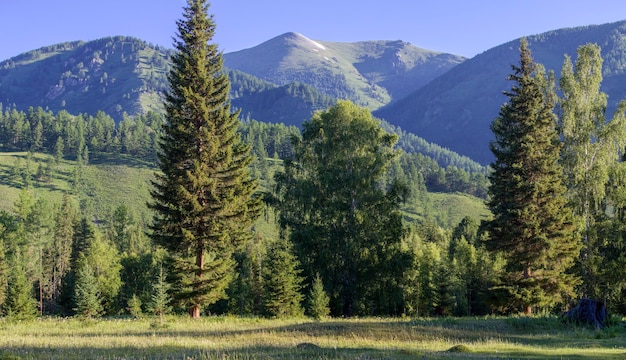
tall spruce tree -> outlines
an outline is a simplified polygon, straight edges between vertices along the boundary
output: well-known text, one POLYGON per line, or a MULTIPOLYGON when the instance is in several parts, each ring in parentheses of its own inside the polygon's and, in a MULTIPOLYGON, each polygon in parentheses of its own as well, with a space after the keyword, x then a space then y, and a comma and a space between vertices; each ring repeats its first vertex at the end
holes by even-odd
POLYGON ((524 38, 520 44, 520 66, 511 66, 514 72, 508 79, 515 82, 510 91, 504 93, 510 98, 491 125, 495 138, 489 146, 496 159, 492 164, 491 183, 488 204, 495 218, 489 223, 490 237, 487 242, 488 249, 503 253, 507 261, 503 290, 510 295, 510 304, 516 305, 527 314, 532 313, 532 307, 558 303, 562 295, 571 293, 578 279, 567 272, 581 249, 575 234, 572 211, 567 207, 565 188, 562 184, 562 170, 558 162, 560 149, 554 106, 553 85, 549 87, 542 69, 533 62, 527 42, 524 38))
POLYGON ((211 44, 215 29, 213 17, 208 15, 208 3, 203 0, 188 0, 182 19, 177 22, 178 33, 174 43, 176 52, 172 58, 173 66, 168 78, 170 86, 165 102, 166 118, 158 156, 161 171, 153 183, 151 208, 156 212, 151 228, 153 240, 168 250, 173 265, 170 272, 175 280, 172 286, 177 301, 189 309, 190 317, 200 317, 201 308, 225 297, 225 291, 231 279, 234 262, 231 255, 235 247, 251 237, 250 225, 260 213, 261 203, 254 195, 258 184, 248 171, 251 158, 248 145, 241 141, 237 131, 240 122, 238 112, 232 113, 228 96, 230 86, 228 78, 223 69, 223 60, 216 44, 211 44))

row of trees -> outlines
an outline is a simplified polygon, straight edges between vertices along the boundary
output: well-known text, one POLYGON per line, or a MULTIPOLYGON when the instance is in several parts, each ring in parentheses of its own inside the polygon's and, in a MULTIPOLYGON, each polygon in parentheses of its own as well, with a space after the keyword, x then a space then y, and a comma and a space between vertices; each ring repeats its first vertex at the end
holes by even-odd
MULTIPOLYGON (((521 65, 514 67, 513 88, 492 127, 496 140, 490 145, 495 156, 488 203, 495 217, 481 226, 468 217, 449 232, 428 219, 415 226, 406 226, 400 206, 413 188, 424 188, 424 175, 414 167, 405 172, 398 158, 415 165, 394 147, 399 137, 383 130, 367 110, 343 100, 305 122, 300 136, 291 136, 289 149, 275 144, 273 152, 285 156, 284 166, 260 192, 259 179, 253 176, 254 149, 245 141, 263 142, 251 132, 240 132, 239 112, 231 112, 228 81, 217 46, 210 43, 215 28, 205 0, 189 0, 179 23, 162 132, 156 139, 159 169, 152 184, 150 208, 154 215, 147 240, 142 234, 124 235, 131 222, 120 208, 112 221, 100 224, 103 234, 86 219, 68 221, 60 216, 54 226, 42 226, 36 213, 43 205, 33 206, 26 187, 12 214, 3 212, 1 232, 4 293, 0 298, 5 315, 16 316, 36 307, 34 299, 39 301, 41 311, 57 312, 70 311, 89 316, 151 309, 158 314, 173 308, 196 317, 209 311, 279 316, 301 314, 307 293, 306 310, 314 316, 476 314, 565 307, 570 299, 580 294, 611 300, 612 309, 621 309, 625 279, 621 254, 624 223, 622 195, 623 105, 610 123, 604 118, 607 97, 600 93, 601 63, 599 48, 593 44, 581 47, 575 69, 567 59, 560 82, 563 99, 556 99, 555 80, 534 63, 524 41, 521 46, 521 65), (255 227, 261 215, 278 226, 278 235, 266 238, 255 227), (559 117, 554 111, 558 101, 559 117)), ((267 144, 256 149, 262 158, 267 144)), ((62 211, 72 212, 65 199, 62 211)))
MULTIPOLYGON (((103 112, 98 112, 95 116, 85 115, 72 115, 65 111, 61 111, 55 114, 40 108, 31 108, 26 112, 8 109, 3 112, 0 104, 0 151, 20 151, 41 152, 51 154, 57 163, 64 158, 81 158, 86 162, 92 157, 96 157, 100 154, 116 155, 121 154, 144 160, 151 164, 157 161, 156 153, 164 122, 162 115, 154 112, 132 117, 126 116, 117 125, 114 119, 103 112)), ((466 170, 463 162, 443 168, 431 157, 415 152, 415 145, 411 145, 411 134, 400 134, 404 144, 401 148, 405 150, 395 162, 388 176, 411 182, 411 174, 419 173, 423 183, 429 191, 440 192, 461 192, 485 198, 488 181, 483 171, 477 168, 466 170)), ((264 182, 271 181, 273 174, 266 159, 284 159, 292 157, 294 152, 291 138, 301 136, 298 128, 281 124, 271 124, 249 119, 240 124, 239 129, 244 141, 252 146, 252 153, 256 159, 252 165, 256 175, 264 182)), ((413 142, 424 141, 414 137, 413 142)), ((423 148, 424 144, 420 143, 418 147, 423 148)))
POLYGON ((626 102, 621 102, 612 119, 606 119, 607 96, 599 90, 602 80, 602 61, 599 45, 589 44, 580 47, 575 65, 566 56, 559 84, 560 98, 556 94, 556 79, 533 62, 526 41, 522 41, 520 49, 521 62, 509 79, 515 82, 508 95, 510 99, 491 126, 496 139, 490 146, 497 160, 492 165, 489 205, 495 217, 488 225, 489 235, 488 249, 504 255, 507 260, 506 273, 498 290, 513 308, 524 308, 524 313, 531 313, 533 307, 544 307, 567 302, 580 296, 597 298, 609 302, 614 309, 623 309, 626 280, 623 257, 625 220, 623 195, 625 190, 623 153, 626 145, 626 102))
MULTIPOLYGON (((101 217, 97 224, 81 215, 75 197, 66 196, 56 205, 35 197, 31 187, 22 191, 12 210, 0 212, 0 314, 19 319, 31 318, 37 315, 83 316, 161 314, 185 311, 184 304, 176 303, 165 276, 171 271, 166 260, 167 254, 146 236, 147 229, 136 215, 125 206, 119 206, 107 217, 101 217)), ((394 275, 392 270, 404 269, 391 287, 394 291, 380 298, 366 286, 358 284, 352 314, 403 314, 420 316, 486 314, 496 309, 489 292, 502 270, 503 260, 492 257, 482 244, 478 221, 466 218, 453 229, 447 230, 430 221, 419 226, 403 228, 404 235, 389 255, 401 264, 387 262, 387 281, 394 275)), ((343 300, 330 289, 344 287, 337 275, 327 273, 326 266, 316 269, 305 267, 300 259, 303 244, 297 246, 287 237, 264 236, 256 230, 253 238, 236 248, 232 256, 234 263, 225 298, 205 307, 207 312, 268 316, 291 316, 305 313, 316 316, 343 314, 343 300)), ((379 262, 376 266, 370 265, 355 272, 356 277, 368 275, 384 264, 379 262)), ((264 216, 271 225, 279 214, 269 208, 264 216)), ((314 248, 323 245, 321 238, 308 246, 314 248)), ((356 237, 352 245, 363 249, 356 237)), ((375 283, 376 276, 366 280, 375 283)), ((377 249, 379 255, 385 249, 377 249)))

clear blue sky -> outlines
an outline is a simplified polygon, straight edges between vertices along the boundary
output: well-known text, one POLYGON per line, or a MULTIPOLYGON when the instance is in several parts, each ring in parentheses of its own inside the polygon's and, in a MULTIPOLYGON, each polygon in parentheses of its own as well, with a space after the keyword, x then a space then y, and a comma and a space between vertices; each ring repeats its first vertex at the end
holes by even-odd
MULTIPOLYGON (((215 40, 225 53, 251 47, 280 34, 291 31, 298 32, 314 40, 348 42, 366 40, 403 40, 419 47, 471 57, 500 44, 520 37, 565 27, 581 26, 626 20, 626 0, 512 0, 253 0, 212 0, 210 10, 217 24, 215 40)), ((155 44, 170 47, 176 30, 175 21, 181 17, 186 0, 0 0, 0 61, 43 46, 74 40, 93 40, 107 36, 120 35, 134 36, 155 44)))

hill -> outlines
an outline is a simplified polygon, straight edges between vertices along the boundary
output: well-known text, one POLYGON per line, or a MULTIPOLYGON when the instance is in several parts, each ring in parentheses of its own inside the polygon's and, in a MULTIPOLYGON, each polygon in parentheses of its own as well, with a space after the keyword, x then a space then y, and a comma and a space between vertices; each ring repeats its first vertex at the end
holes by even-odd
MULTIPOLYGON (((489 127, 492 120, 497 116, 500 106, 507 100, 502 92, 511 88, 511 83, 506 80, 507 75, 511 73, 511 65, 519 63, 519 38, 479 54, 470 60, 465 61, 400 101, 378 110, 374 114, 407 131, 484 164, 490 163, 492 156, 487 145, 493 137, 489 127)), ((609 95, 609 106, 607 111, 609 115, 613 112, 618 101, 625 98, 626 94, 626 21, 602 25, 563 29, 527 37, 534 60, 559 75, 564 59, 564 55, 568 54, 575 60, 578 46, 588 43, 598 43, 602 48, 602 55, 604 59, 604 74, 603 91, 609 95)))
MULTIPOLYGON (((49 211, 60 203, 65 193, 70 194, 74 202, 80 207, 82 215, 92 217, 98 222, 109 222, 115 209, 122 205, 126 206, 140 224, 149 224, 152 214, 148 208, 150 182, 156 170, 151 164, 123 154, 101 154, 93 155, 88 165, 79 168, 75 161, 62 160, 50 174, 43 177, 37 174, 40 169, 49 167, 52 156, 39 153, 31 155, 24 152, 0 152, 0 194, 0 211, 12 211, 23 187, 23 179, 26 173, 31 174, 30 187, 35 198, 42 200, 49 211)), ((482 199, 467 194, 451 193, 428 193, 427 198, 419 201, 408 201, 403 207, 407 220, 411 222, 428 218, 436 219, 442 226, 455 227, 464 217, 469 216, 479 221, 488 217, 489 213, 482 199)), ((283 164, 276 159, 267 158, 265 162, 268 169, 255 173, 262 176, 261 185, 264 190, 269 190, 268 178, 263 177, 263 174, 273 175, 283 164)), ((270 215, 260 217, 256 226, 264 235, 277 235, 276 225, 270 215)))
POLYGON ((225 54, 224 59, 226 67, 239 70, 275 84, 282 85, 298 82, 310 85, 321 92, 334 98, 348 99, 360 105, 374 109, 401 98, 457 65, 465 60, 463 57, 422 49, 401 41, 370 41, 350 43, 343 43, 312 40, 301 34, 292 32, 278 36, 252 48, 225 54))
POLYGON ((118 120, 122 118, 123 111, 129 114, 145 113, 150 110, 160 111, 162 107, 160 93, 168 87, 166 75, 169 70, 169 50, 152 46, 141 40, 129 37, 110 37, 88 42, 76 41, 53 45, 28 52, 0 63, 0 102, 24 110, 31 106, 35 107, 39 106, 54 111, 65 109, 72 113, 85 113, 94 114, 99 110, 104 111, 118 120))
MULTIPOLYGON (((127 37, 111 37, 84 43, 80 41, 57 44, 31 51, 0 63, 0 108, 7 110, 27 111, 29 107, 39 107, 55 112, 65 110, 70 113, 96 115, 99 110, 111 115, 118 125, 125 113, 131 116, 147 113, 151 110, 162 112, 162 95, 167 86, 167 72, 170 66, 169 58, 171 51, 150 45, 138 39, 127 37)), ((313 86, 302 82, 290 81, 282 85, 262 79, 240 70, 229 69, 228 74, 231 81, 231 95, 233 107, 241 110, 242 118, 299 126, 312 115, 314 111, 327 108, 335 102, 336 98, 326 94, 313 86)), ((336 49, 336 55, 353 63, 364 72, 362 77, 376 78, 389 87, 391 93, 400 95, 443 70, 448 62, 435 59, 440 57, 445 60, 449 55, 422 50, 400 42, 323 43, 336 49), (394 54, 400 56, 404 62, 393 62, 394 54), (403 77, 416 81, 414 85, 403 77)), ((391 129, 402 137, 401 147, 409 152, 419 152, 434 158, 442 167, 453 165, 471 171, 484 171, 468 159, 462 159, 456 154, 395 128, 391 129)))
POLYGON ((306 84, 295 82, 281 86, 265 81, 246 73, 236 70, 229 70, 228 74, 231 81, 231 89, 232 107, 242 110, 242 117, 270 123, 283 123, 287 125, 300 126, 303 121, 310 119, 314 111, 325 109, 335 103, 335 99, 306 84))

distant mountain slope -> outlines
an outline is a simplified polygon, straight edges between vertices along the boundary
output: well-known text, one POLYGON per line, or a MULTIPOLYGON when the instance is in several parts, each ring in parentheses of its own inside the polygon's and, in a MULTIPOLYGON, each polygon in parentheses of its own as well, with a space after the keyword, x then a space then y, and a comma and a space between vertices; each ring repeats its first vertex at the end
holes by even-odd
POLYGON ((342 43, 312 40, 298 33, 286 33, 252 48, 224 54, 225 65, 232 69, 237 69, 273 83, 284 85, 294 82, 298 82, 310 85, 327 95, 336 98, 349 99, 360 105, 374 109, 401 98, 466 60, 462 57, 421 49, 401 41, 376 41, 349 43, 342 43))
POLYGON ((64 43, 41 48, 10 59, 0 63, 0 102, 22 109, 32 106, 39 106, 55 111, 66 109, 74 113, 94 113, 101 109, 119 120, 124 112, 132 114, 153 110, 161 111, 161 93, 167 86, 166 75, 170 66, 168 61, 169 51, 149 45, 145 42, 131 37, 109 37, 85 43, 81 41, 64 43))
MULTIPOLYGON (((511 83, 505 79, 511 72, 511 65, 519 63, 519 39, 512 41, 489 50, 462 63, 405 98, 375 112, 376 116, 382 118, 403 129, 484 164, 490 163, 492 156, 487 146, 492 136, 489 126, 491 122, 498 114, 500 107, 507 99, 502 92, 510 89, 511 83)), ((604 73, 603 90, 609 94, 608 115, 612 114, 618 101, 626 97, 626 21, 615 23, 557 30, 528 37, 529 47, 536 62, 541 63, 559 77, 565 54, 569 54, 575 62, 577 47, 587 43, 596 43, 601 46, 604 60, 604 73)))

